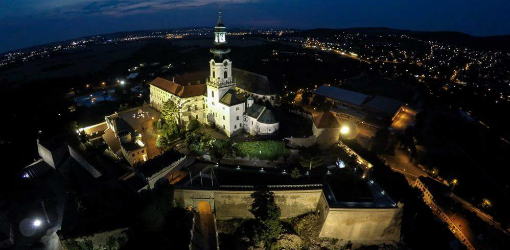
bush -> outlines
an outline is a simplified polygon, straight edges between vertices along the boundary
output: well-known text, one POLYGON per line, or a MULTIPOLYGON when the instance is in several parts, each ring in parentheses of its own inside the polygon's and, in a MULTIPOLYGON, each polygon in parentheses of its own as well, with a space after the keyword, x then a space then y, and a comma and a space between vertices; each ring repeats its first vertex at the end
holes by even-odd
POLYGON ((307 243, 313 242, 319 239, 319 234, 320 230, 319 223, 319 215, 315 213, 308 213, 310 214, 305 214, 295 218, 292 220, 292 224, 298 236, 302 239, 307 243))

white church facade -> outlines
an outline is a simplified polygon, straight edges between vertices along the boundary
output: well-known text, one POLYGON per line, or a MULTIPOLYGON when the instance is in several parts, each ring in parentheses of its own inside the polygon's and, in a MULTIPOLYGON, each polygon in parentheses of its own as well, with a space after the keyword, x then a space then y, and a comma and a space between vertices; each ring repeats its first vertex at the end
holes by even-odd
POLYGON ((232 62, 227 56, 230 51, 227 45, 226 34, 226 28, 221 21, 221 11, 219 19, 214 31, 214 46, 210 50, 214 57, 209 61, 210 72, 203 71, 175 77, 171 80, 158 77, 150 83, 150 103, 156 109, 161 111, 165 102, 172 99, 181 109, 181 118, 186 122, 192 119, 197 119, 200 123, 213 124, 229 136, 245 131, 252 135, 267 135, 272 134, 278 130, 279 124, 271 110, 254 102, 253 96, 259 99, 262 95, 264 100, 274 99, 276 95, 271 91, 271 87, 267 77, 247 71, 232 68, 232 62))

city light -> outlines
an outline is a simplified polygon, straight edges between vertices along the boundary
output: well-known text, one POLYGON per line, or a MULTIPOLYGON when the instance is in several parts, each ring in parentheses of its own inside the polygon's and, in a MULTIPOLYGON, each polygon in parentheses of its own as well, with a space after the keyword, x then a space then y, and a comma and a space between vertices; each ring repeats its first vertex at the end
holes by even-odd
POLYGON ((124 79, 123 81, 122 79, 120 82, 121 85, 124 85, 125 83, 124 79))

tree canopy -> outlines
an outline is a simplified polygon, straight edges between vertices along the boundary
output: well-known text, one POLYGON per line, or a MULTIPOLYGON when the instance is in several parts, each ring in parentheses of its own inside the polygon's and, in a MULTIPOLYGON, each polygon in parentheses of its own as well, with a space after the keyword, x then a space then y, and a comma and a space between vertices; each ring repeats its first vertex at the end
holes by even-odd
POLYGON ((252 193, 253 202, 250 211, 254 216, 257 223, 254 229, 255 234, 256 238, 255 240, 263 243, 266 247, 270 247, 276 241, 283 229, 281 223, 279 219, 281 215, 281 211, 275 201, 274 193, 266 189, 262 189, 252 193))

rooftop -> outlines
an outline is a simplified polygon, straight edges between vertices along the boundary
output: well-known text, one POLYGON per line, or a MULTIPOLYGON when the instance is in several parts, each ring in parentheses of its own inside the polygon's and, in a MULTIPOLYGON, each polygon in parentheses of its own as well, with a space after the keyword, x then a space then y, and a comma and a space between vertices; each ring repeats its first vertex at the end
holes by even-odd
POLYGON ((328 111, 329 112, 324 112, 320 114, 313 119, 313 122, 316 127, 321 129, 324 128, 338 128, 341 126, 340 125, 337 120, 332 113, 328 111))
POLYGON ((254 103, 249 107, 247 107, 246 111, 246 115, 247 115, 256 119, 260 116, 260 114, 264 111, 265 107, 261 105, 254 103))
POLYGON ((232 106, 243 103, 246 101, 240 96, 236 93, 235 89, 229 89, 223 96, 220 100, 220 102, 228 106, 232 106))
POLYGON ((354 105, 361 106, 369 97, 370 96, 366 95, 356 92, 335 87, 322 85, 318 89, 314 91, 314 94, 320 95, 325 97, 344 102, 354 105))
POLYGON ((259 122, 265 124, 271 124, 278 123, 278 122, 275 117, 272 111, 266 108, 265 108, 263 112, 257 120, 259 122))
POLYGON ((232 68, 233 78, 236 83, 237 87, 250 92, 263 95, 267 95, 274 94, 274 91, 271 84, 266 76, 247 71, 235 68, 232 68))
POLYGON ((190 74, 176 77, 172 81, 159 77, 153 80, 150 84, 161 89, 178 96, 182 98, 192 97, 197 96, 203 95, 206 93, 206 89, 205 78, 200 78, 200 72, 195 75, 190 74), (173 81, 182 82, 183 84, 177 83, 173 81))
POLYGON ((389 98, 382 96, 376 96, 376 97, 368 101, 364 106, 371 109, 381 112, 386 115, 390 116, 394 116, 396 114, 403 104, 402 102, 389 98))

